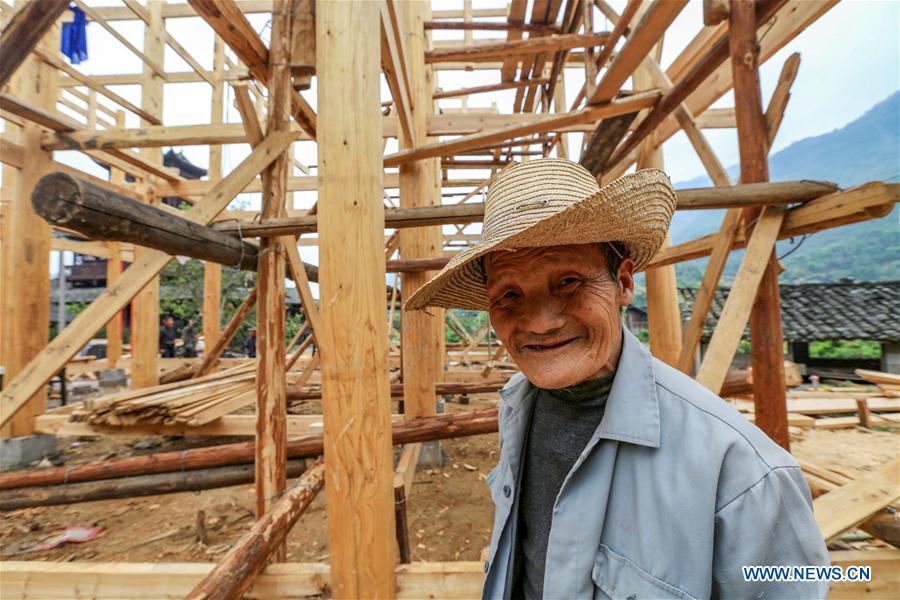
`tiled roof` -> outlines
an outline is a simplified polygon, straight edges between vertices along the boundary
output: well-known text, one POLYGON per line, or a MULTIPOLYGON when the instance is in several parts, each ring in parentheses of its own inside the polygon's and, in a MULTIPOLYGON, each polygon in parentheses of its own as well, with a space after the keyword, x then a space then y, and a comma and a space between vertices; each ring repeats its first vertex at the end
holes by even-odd
MULTIPOLYGON (((780 284, 784 338, 788 341, 842 340, 856 339, 887 342, 900 342, 900 281, 856 282, 793 284, 780 284)), ((710 314, 704 327, 703 339, 707 341, 711 336, 730 289, 718 288, 710 314)), ((687 323, 690 317, 697 289, 683 288, 679 290, 683 321, 687 323)), ((749 331, 745 330, 744 336, 749 337, 749 331)))

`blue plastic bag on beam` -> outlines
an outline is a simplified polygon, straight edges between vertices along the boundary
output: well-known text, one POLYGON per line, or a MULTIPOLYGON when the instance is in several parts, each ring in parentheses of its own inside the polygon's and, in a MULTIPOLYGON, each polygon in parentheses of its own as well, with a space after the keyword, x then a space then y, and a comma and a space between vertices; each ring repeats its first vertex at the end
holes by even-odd
POLYGON ((71 64, 78 64, 88 58, 86 31, 86 27, 87 23, 85 14, 78 6, 72 5, 68 8, 75 14, 72 23, 63 23, 61 34, 61 52, 67 56, 71 64))

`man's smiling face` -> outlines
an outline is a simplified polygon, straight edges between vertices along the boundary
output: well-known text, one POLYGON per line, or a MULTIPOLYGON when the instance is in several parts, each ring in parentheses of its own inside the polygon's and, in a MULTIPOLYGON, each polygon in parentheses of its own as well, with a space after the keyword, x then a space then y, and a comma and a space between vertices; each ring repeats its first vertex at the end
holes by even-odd
POLYGON ((621 347, 620 308, 630 303, 633 291, 633 262, 628 258, 623 260, 615 277, 608 270, 604 253, 597 244, 586 244, 493 252, 484 259, 490 316, 493 327, 519 368, 534 385, 547 389, 566 387, 605 375, 615 369, 621 347))

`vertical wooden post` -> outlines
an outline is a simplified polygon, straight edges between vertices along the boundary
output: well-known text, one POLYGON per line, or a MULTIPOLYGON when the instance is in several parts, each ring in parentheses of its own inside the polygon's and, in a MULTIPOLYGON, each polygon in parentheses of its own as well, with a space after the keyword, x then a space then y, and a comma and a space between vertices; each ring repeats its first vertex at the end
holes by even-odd
MULTIPOLYGON (((221 290, 221 265, 217 263, 207 262, 204 265, 204 291, 202 311, 202 328, 204 339, 204 348, 209 349, 213 347, 221 334, 220 324, 221 290)), ((215 36, 214 47, 214 84, 212 92, 211 117, 211 124, 222 123, 224 105, 223 101, 225 84, 223 79, 225 48, 224 43, 219 36, 215 36)), ((210 182, 217 182, 222 177, 222 145, 210 145, 209 152, 209 161, 208 178, 210 182)))
MULTIPOLYGON (((107 343, 107 360, 109 368, 115 368, 122 354, 122 312, 117 312, 108 322, 106 327, 107 343)), ((116 242, 107 242, 108 255, 107 262, 107 271, 106 288, 111 287, 122 273, 122 264, 120 250, 120 244, 116 242)), ((110 172, 110 182, 123 185, 125 181, 125 172, 112 166, 110 172)), ((116 111, 116 127, 125 128, 125 111, 116 111)))
POLYGON ((387 359, 386 300, 384 292, 382 120, 380 110, 380 38, 379 3, 361 0, 317 3, 318 140, 321 338, 324 450, 326 465, 326 497, 332 589, 335 598, 386 598, 394 596, 395 530, 393 503, 391 428, 387 359))
MULTIPOLYGON (((779 266, 773 249, 758 287, 756 299, 750 315, 751 344, 756 424, 774 440, 785 448, 789 448, 783 349, 783 337, 778 280, 779 266)), ((754 0, 733 0, 731 4, 729 38, 734 84, 735 110, 738 132, 742 183, 755 183, 768 181, 768 145, 766 121, 762 105, 758 68, 759 50, 754 0)), ((753 223, 760 213, 759 209, 744 210, 745 224, 753 223)))
MULTIPOLYGON (((682 342, 682 331, 677 289, 675 265, 646 270, 646 290, 650 352, 658 359, 672 366, 676 366, 681 352, 682 342)), ((652 139, 648 139, 644 144, 638 159, 638 169, 649 168, 663 169, 663 156, 661 147, 654 147, 652 139)), ((633 77, 637 89, 653 88, 653 78, 644 68, 638 68, 633 77)), ((664 247, 670 243, 667 235, 664 247)))
MULTIPOLYGON (((2 355, 5 371, 4 380, 8 382, 28 364, 47 344, 49 331, 50 297, 49 266, 51 243, 51 229, 43 219, 34 213, 30 199, 32 190, 39 179, 52 169, 52 153, 41 149, 42 128, 26 119, 21 129, 19 141, 23 149, 22 165, 16 177, 6 178, 13 170, 5 169, 3 185, 12 201, 4 212, 4 229, 2 258, 4 262, 2 289, 3 300, 0 318, 3 322, 2 355), (28 283, 14 286, 12 280, 28 283)), ((54 112, 57 96, 56 69, 30 54, 10 82, 10 90, 16 97, 37 108, 54 112)), ((2 430, 2 437, 24 436, 34 432, 34 418, 45 410, 47 393, 42 389, 30 398, 2 430)), ((37 46, 49 53, 56 52, 60 30, 54 25, 37 46)))
MULTIPOLYGON (((286 391, 285 368, 285 262, 279 238, 261 239, 257 287, 258 291, 257 324, 257 409, 255 479, 256 491, 256 515, 258 519, 266 514, 286 487, 286 391)), ((289 58, 290 38, 290 0, 275 0, 273 5, 271 42, 269 56, 267 135, 288 130, 291 86, 289 58)), ((262 218, 284 217, 288 168, 290 160, 290 146, 272 164, 263 177, 262 218)), ((284 561, 284 547, 275 552, 275 561, 284 561)))
MULTIPOLYGON (((433 415, 436 409, 434 385, 441 378, 443 365, 440 340, 443 333, 443 311, 427 314, 423 311, 401 311, 401 335, 404 394, 404 414, 411 417, 433 415)), ((402 35, 406 36, 407 59, 411 88, 411 100, 413 120, 411 129, 415 139, 407 139, 401 128, 399 142, 401 148, 410 148, 425 143, 427 139, 426 117, 433 112, 432 83, 432 70, 424 64, 425 40, 424 23, 430 16, 429 3, 397 2, 402 35)), ((440 204, 440 158, 405 163, 399 167, 400 207, 407 208, 440 204)), ((410 259, 438 256, 442 253, 442 235, 440 226, 399 229, 400 257, 410 259)), ((408 298, 433 276, 433 272, 402 273, 401 282, 404 297, 408 298)))
MULTIPOLYGON (((159 276, 153 278, 132 302, 131 343, 133 359, 131 365, 132 387, 136 389, 158 384, 159 344, 159 276)), ((165 23, 162 15, 163 1, 148 3, 147 8, 150 20, 145 26, 143 52, 158 64, 162 64, 164 56, 164 37, 165 23)), ((142 74, 141 109, 158 118, 162 118, 163 96, 163 80, 145 63, 142 74)), ((142 158, 161 164, 161 150, 157 148, 142 148, 139 153, 142 158)), ((149 251, 139 246, 134 246, 135 261, 149 251)), ((155 195, 148 191, 148 203, 159 203, 155 195)), ((152 124, 142 120, 144 127, 152 124)))

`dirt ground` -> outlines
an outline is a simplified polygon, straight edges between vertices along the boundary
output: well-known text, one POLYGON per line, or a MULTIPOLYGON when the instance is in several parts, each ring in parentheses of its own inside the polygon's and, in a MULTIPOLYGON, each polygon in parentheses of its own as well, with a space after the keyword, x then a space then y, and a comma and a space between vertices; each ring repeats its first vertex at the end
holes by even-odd
MULTIPOLYGON (((0 560, 171 562, 215 562, 253 522, 253 487, 249 485, 212 490, 20 510, 0 516, 0 560), (72 525, 102 527, 101 537, 81 544, 65 544, 48 551, 28 552, 30 546, 72 525), (198 542, 196 524, 198 511, 204 512, 209 544, 198 542)), ((493 510, 485 478, 498 459, 497 435, 491 434, 441 442, 448 459, 444 467, 418 470, 408 502, 408 517, 412 560, 419 561, 479 560, 483 548, 489 544, 493 510)), ((900 439, 896 430, 806 430, 792 440, 793 454, 822 466, 837 468, 858 474, 871 470, 900 454, 900 439)), ((65 464, 74 464, 232 441, 219 438, 194 439, 155 437, 59 438, 65 464)), ((290 533, 287 544, 289 561, 310 562, 328 560, 324 494, 320 494, 290 533)), ((495 405, 497 394, 485 394, 473 397, 470 404, 446 403, 447 413, 495 405)), ((838 543, 838 548, 864 548, 874 543, 852 540, 838 543)), ((312 405, 297 412, 316 410, 312 405)))

